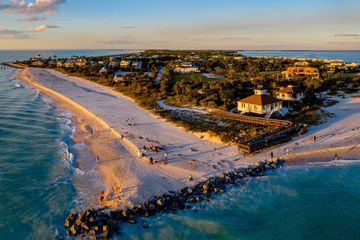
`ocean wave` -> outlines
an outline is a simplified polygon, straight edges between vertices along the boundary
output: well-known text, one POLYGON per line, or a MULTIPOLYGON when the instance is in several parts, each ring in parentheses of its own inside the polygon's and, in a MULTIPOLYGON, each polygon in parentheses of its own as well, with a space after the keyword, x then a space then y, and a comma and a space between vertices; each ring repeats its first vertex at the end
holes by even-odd
POLYGON ((338 159, 336 160, 329 161, 323 162, 311 162, 308 164, 312 165, 327 166, 340 166, 347 165, 360 164, 360 159, 338 159))
POLYGON ((32 100, 34 100, 38 99, 40 95, 40 91, 38 90, 33 91, 35 92, 34 99, 32 100))
POLYGON ((60 142, 58 149, 58 153, 63 161, 64 161, 65 165, 71 169, 73 168, 74 155, 69 151, 68 145, 64 142, 60 142))
POLYGON ((76 128, 72 123, 72 116, 71 112, 67 111, 62 111, 60 114, 58 119, 60 123, 60 126, 63 131, 65 140, 68 140, 73 138, 76 128))
POLYGON ((84 175, 85 173, 86 172, 80 169, 81 168, 76 168, 74 165, 74 155, 69 151, 69 147, 68 146, 65 142, 61 142, 59 145, 58 154, 60 155, 61 159, 67 168, 71 170, 70 171, 74 172, 79 175, 84 175))

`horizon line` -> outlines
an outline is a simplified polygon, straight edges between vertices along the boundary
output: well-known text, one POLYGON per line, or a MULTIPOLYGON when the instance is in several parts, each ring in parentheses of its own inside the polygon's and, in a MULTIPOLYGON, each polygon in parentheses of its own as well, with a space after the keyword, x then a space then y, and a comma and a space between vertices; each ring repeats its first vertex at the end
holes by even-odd
POLYGON ((50 49, 0 49, 0 51, 51 51, 72 50, 80 50, 78 51, 85 50, 98 51, 105 50, 118 51, 116 50, 127 51, 132 51, 136 50, 141 51, 147 51, 151 50, 158 51, 164 50, 162 51, 360 51, 360 49, 344 49, 346 50, 338 49, 184 49, 178 48, 180 49, 174 48, 148 48, 144 49, 138 48, 122 48, 124 49, 116 48, 83 48, 85 49, 77 48, 61 48, 57 49, 53 48, 48 48, 50 49))

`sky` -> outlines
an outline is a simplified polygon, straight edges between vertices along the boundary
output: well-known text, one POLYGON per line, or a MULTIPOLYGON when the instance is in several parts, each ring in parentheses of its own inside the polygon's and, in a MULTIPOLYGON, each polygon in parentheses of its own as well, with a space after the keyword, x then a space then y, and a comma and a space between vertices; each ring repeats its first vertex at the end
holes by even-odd
POLYGON ((261 50, 360 50, 360 0, 0 0, 0 49, 228 49, 261 50))

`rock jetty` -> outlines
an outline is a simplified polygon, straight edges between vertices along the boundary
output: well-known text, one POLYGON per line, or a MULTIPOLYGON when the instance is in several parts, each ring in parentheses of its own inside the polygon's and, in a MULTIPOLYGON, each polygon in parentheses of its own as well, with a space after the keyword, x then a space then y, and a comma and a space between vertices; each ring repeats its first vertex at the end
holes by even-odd
MULTIPOLYGON (((240 186, 246 182, 248 178, 255 177, 264 176, 266 171, 273 170, 283 165, 284 161, 275 160, 271 161, 260 162, 253 166, 245 168, 240 168, 229 171, 219 176, 210 177, 204 181, 198 182, 194 186, 182 188, 177 192, 171 191, 147 200, 141 205, 131 208, 115 210, 111 210, 107 208, 94 209, 92 208, 87 210, 82 213, 70 213, 65 220, 66 235, 71 236, 78 236, 82 237, 87 236, 94 239, 107 239, 115 234, 120 232, 120 224, 125 223, 136 224, 139 218, 146 218, 154 215, 158 213, 174 213, 179 210, 191 209, 197 202, 208 201, 213 194, 225 193, 227 185, 233 185, 240 186)), ((146 228, 150 226, 144 223, 142 226, 146 228)))

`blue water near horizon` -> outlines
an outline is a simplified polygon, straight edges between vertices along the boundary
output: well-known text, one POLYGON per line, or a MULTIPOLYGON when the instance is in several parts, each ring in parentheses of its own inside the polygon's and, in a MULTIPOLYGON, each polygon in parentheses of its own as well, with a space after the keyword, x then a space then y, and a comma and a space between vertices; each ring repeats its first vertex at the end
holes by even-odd
MULTIPOLYGON (((157 239, 221 240, 250 239, 359 239, 360 233, 360 160, 355 160, 347 163, 330 161, 322 165, 289 167, 279 170, 265 177, 253 179, 242 187, 229 187, 227 193, 214 197, 203 209, 180 211, 176 214, 160 215, 142 220, 151 225, 150 229, 145 229, 140 225, 121 225, 122 235, 113 239, 157 239)), ((89 195, 81 190, 92 188, 83 173, 74 167, 73 162, 78 158, 70 138, 74 130, 69 113, 56 107, 51 101, 15 78, 15 69, 0 69, 0 223, 0 239, 59 239, 66 238, 63 226, 65 216, 73 208, 84 208, 94 206, 89 195)), ((13 52, 11 56, 0 55, 0 61, 8 61, 14 56, 13 52)))
POLYGON ((295 51, 297 50, 281 50, 283 51, 277 50, 255 50, 251 51, 241 51, 240 53, 247 56, 252 57, 272 56, 275 57, 285 57, 308 58, 330 59, 337 60, 342 60, 349 63, 354 62, 360 64, 360 50, 356 51, 333 51, 329 50, 327 51, 301 50, 295 51))
POLYGON ((99 56, 112 55, 123 54, 141 51, 142 50, 114 50, 108 49, 110 50, 0 50, 0 62, 14 62, 17 60, 21 61, 26 60, 32 57, 39 55, 39 54, 46 58, 56 56, 60 58, 69 58, 75 56, 99 56))

